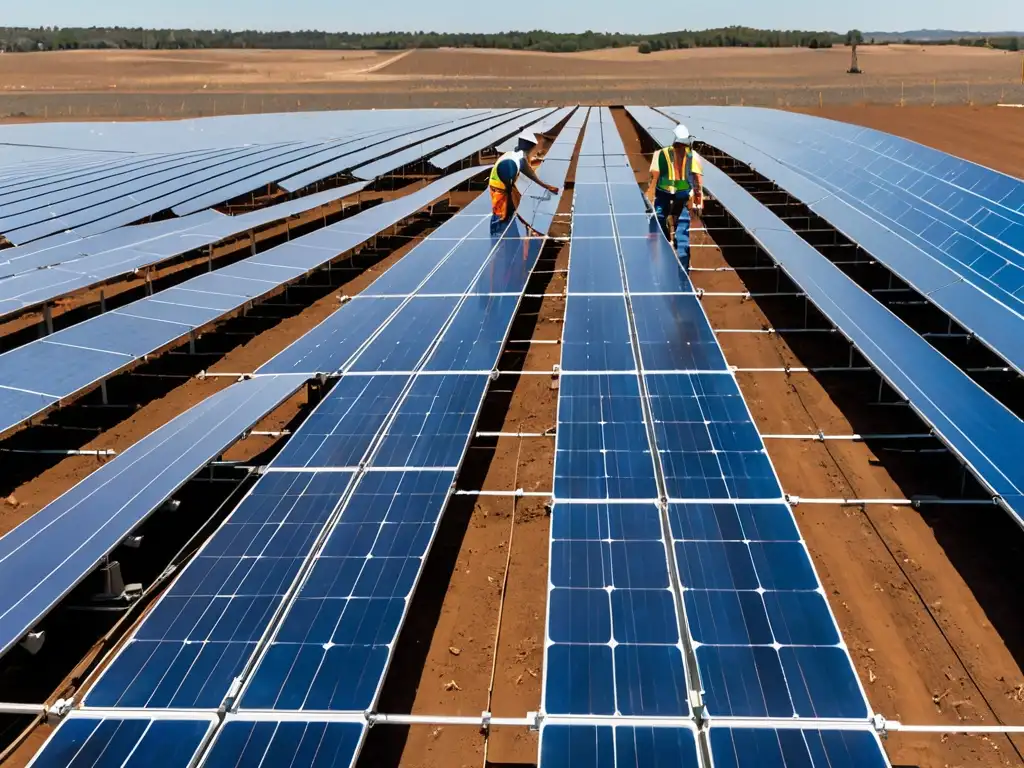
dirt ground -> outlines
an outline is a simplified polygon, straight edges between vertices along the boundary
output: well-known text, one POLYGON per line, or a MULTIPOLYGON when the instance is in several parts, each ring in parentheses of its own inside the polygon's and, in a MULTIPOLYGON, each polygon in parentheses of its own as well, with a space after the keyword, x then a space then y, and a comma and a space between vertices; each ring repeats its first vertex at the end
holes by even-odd
POLYGON ((1020 54, 968 47, 863 46, 859 60, 865 75, 848 76, 849 49, 696 49, 640 55, 634 48, 569 54, 447 49, 399 52, 261 51, 69 51, 0 56, 0 120, 169 118, 261 112, 369 108, 520 106, 575 103, 736 104, 789 107, 854 104, 993 104, 999 102, 1024 102, 1020 54))

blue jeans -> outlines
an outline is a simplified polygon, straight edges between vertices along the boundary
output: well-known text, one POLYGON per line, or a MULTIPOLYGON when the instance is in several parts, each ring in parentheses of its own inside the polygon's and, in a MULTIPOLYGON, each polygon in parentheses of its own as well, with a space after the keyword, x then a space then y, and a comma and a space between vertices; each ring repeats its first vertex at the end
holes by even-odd
POLYGON ((684 269, 689 270, 690 260, 690 213, 687 204, 691 195, 691 190, 681 191, 674 194, 658 189, 655 194, 654 211, 663 232, 669 238, 668 223, 668 217, 672 215, 675 219, 675 240, 674 245, 684 269))

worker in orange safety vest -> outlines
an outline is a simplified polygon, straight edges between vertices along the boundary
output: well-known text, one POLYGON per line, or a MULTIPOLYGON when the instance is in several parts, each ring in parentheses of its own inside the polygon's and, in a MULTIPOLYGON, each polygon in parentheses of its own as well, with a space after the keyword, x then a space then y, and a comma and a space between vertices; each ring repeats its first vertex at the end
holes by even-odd
POLYGON ((510 219, 518 204, 518 193, 514 186, 520 173, 543 188, 554 194, 558 194, 559 188, 544 182, 536 174, 529 162, 527 155, 537 144, 536 136, 527 130, 519 135, 517 149, 503 154, 496 161, 491 172, 489 183, 493 215, 502 222, 510 219))

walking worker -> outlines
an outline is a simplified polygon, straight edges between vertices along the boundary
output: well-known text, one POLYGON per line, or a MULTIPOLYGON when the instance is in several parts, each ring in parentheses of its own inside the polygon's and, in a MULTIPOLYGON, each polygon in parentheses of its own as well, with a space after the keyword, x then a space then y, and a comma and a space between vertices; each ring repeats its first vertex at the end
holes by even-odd
POLYGON ((527 130, 518 135, 518 145, 516 150, 504 153, 497 160, 492 169, 489 182, 493 215, 501 221, 508 221, 516 210, 518 193, 515 189, 515 183, 520 173, 530 180, 554 194, 558 194, 559 189, 542 181, 536 174, 526 156, 537 144, 537 137, 527 130))
POLYGON ((703 204, 703 172, 701 162, 692 149, 694 138, 685 125, 679 124, 674 130, 673 144, 655 153, 650 170, 651 176, 647 196, 663 232, 676 249, 685 269, 689 270, 690 256, 690 212, 688 206, 692 196, 694 207, 700 209, 703 204))

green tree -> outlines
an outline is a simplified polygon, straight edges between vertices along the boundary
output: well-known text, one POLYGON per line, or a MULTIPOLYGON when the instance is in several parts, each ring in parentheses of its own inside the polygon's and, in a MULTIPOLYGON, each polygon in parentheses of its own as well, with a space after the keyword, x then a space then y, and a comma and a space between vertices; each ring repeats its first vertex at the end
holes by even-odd
POLYGON ((857 29, 851 29, 846 36, 846 45, 850 46, 855 45, 860 45, 864 43, 863 33, 857 29))

